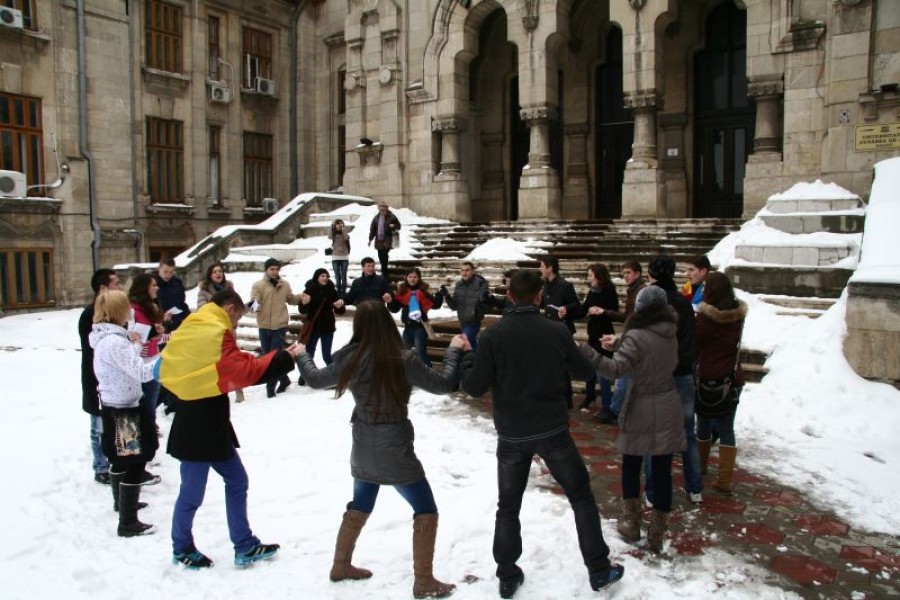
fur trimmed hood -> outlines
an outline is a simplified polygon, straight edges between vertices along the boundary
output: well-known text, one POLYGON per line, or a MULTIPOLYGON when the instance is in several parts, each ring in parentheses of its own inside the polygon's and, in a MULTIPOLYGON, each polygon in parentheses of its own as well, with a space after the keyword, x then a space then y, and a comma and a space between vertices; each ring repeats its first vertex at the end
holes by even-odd
POLYGON ((745 302, 738 300, 738 307, 731 309, 720 309, 710 304, 701 301, 698 307, 698 312, 717 323, 724 324, 738 322, 745 318, 749 308, 745 302))

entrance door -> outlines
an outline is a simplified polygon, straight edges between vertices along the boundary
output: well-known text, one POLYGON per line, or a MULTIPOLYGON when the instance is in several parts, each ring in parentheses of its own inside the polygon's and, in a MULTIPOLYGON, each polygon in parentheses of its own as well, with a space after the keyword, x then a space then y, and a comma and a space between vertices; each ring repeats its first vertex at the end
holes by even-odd
POLYGON ((622 192, 625 168, 632 155, 632 147, 634 139, 634 119, 632 110, 624 108, 622 68, 622 32, 617 28, 612 28, 607 37, 605 62, 597 67, 595 74, 595 167, 595 195, 593 213, 594 218, 620 218, 622 211, 622 192))
POLYGON ((521 117, 519 99, 519 79, 517 75, 510 80, 508 96, 510 100, 509 110, 510 122, 510 183, 511 187, 509 195, 510 203, 507 207, 506 214, 507 220, 518 220, 518 197, 523 168, 528 164, 528 157, 530 146, 530 131, 526 123, 521 117))
POLYGON ((754 135, 755 112, 747 96, 746 61, 746 13, 729 1, 716 8, 707 19, 706 32, 706 48, 695 55, 694 68, 696 85, 694 135, 695 140, 694 173, 695 188, 693 214, 697 217, 741 217, 743 210, 743 190, 745 170, 754 135))

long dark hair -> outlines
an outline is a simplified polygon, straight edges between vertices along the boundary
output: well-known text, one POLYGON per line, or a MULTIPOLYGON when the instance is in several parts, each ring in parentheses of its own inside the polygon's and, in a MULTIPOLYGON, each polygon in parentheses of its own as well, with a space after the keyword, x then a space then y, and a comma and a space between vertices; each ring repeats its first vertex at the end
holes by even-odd
POLYGON ((592 271, 599 282, 598 289, 602 289, 608 286, 612 285, 609 269, 603 263, 597 263, 589 265, 588 270, 592 271))
POLYGON ((418 277, 419 281, 417 290, 418 289, 425 293, 430 293, 430 287, 428 283, 423 280, 421 271, 417 266, 409 269, 404 275, 403 281, 398 286, 398 290, 400 293, 404 293, 411 288, 406 279, 409 275, 415 273, 418 277))
POLYGON ((358 345, 347 366, 341 374, 336 387, 336 392, 339 397, 348 389, 361 367, 367 363, 371 366, 372 378, 368 401, 372 406, 376 419, 378 415, 379 397, 384 396, 389 414, 397 414, 408 400, 411 387, 406 378, 403 356, 406 348, 395 323, 384 303, 379 300, 365 300, 358 305, 353 319, 353 335, 349 343, 358 345))
POLYGON ((149 291, 151 283, 155 281, 154 277, 146 272, 135 277, 130 287, 128 295, 130 301, 138 306, 150 321, 154 323, 161 323, 164 316, 156 301, 151 298, 149 291))
POLYGON ((207 268, 205 278, 203 283, 203 287, 207 287, 212 286, 214 282, 211 277, 214 269, 218 267, 222 270, 223 276, 222 284, 220 285, 227 287, 227 278, 226 274, 225 269, 222 263, 217 262, 213 263, 207 268))
POLYGON ((706 277, 704 286, 703 301, 721 310, 726 310, 736 308, 738 304, 732 285, 728 277, 724 273, 717 271, 710 271, 706 277))

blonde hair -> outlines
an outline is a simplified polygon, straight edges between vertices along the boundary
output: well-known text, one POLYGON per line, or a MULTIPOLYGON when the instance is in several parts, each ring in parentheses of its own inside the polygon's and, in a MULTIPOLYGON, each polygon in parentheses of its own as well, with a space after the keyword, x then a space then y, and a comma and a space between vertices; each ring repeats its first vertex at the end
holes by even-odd
POLYGON ((119 290, 111 290, 99 294, 95 300, 93 323, 99 323, 103 322, 121 325, 129 320, 131 311, 130 302, 126 293, 119 290))

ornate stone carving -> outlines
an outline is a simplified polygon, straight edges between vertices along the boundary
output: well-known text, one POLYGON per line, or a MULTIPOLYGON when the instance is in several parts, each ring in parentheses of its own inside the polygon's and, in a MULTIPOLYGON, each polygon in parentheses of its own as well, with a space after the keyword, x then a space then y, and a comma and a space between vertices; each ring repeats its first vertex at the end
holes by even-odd
POLYGON ((661 108, 661 103, 657 95, 655 90, 643 90, 636 92, 626 92, 624 96, 624 106, 630 109, 661 108))
POLYGON ((534 30, 537 28, 539 20, 540 0, 522 0, 523 4, 523 14, 522 19, 524 28, 529 32, 534 30))
POLYGON ((748 96, 756 98, 770 96, 782 96, 784 92, 784 86, 783 81, 779 79, 780 80, 758 81, 748 83, 748 96))
POLYGON ((326 35, 323 39, 324 44, 328 47, 339 47, 345 44, 345 38, 343 32, 338 32, 327 36, 326 35))
POLYGON ((446 116, 442 117, 433 118, 432 125, 432 131, 439 133, 456 133, 462 131, 464 128, 464 121, 458 117, 454 116, 446 116))
POLYGON ((548 105, 521 108, 520 113, 521 118, 527 123, 546 121, 557 118, 557 113, 556 108, 548 105))
POLYGON ((636 11, 640 11, 644 6, 646 2, 646 0, 629 0, 629 2, 632 8, 636 11))

